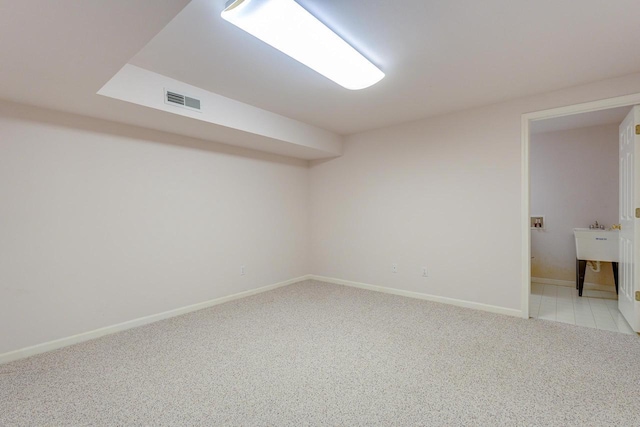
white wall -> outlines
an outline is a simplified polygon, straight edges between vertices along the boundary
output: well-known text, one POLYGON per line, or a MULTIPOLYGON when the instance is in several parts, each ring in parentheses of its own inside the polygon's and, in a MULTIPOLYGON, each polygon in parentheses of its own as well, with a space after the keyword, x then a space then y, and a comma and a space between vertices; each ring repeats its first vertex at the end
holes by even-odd
MULTIPOLYGON (((574 281, 576 255, 573 228, 587 227, 596 221, 608 227, 618 222, 618 125, 614 124, 532 135, 530 149, 531 193, 531 215, 545 215, 545 229, 531 231, 531 272, 534 277, 574 281)), ((590 283, 614 285, 611 263, 602 263, 600 274, 587 269, 585 280, 590 283)))
POLYGON ((331 160, 311 162, 311 257, 313 274, 488 304, 513 309, 520 309, 522 284, 521 187, 521 114, 529 112, 640 92, 640 74, 620 78, 484 107, 354 135, 346 140, 343 157, 331 160), (423 265, 429 267, 429 278, 422 278, 420 269, 423 265), (394 261, 400 266, 397 275, 390 271, 394 261))
POLYGON ((88 118, 0 102, 0 325, 0 354, 9 351, 293 278, 309 273, 520 310, 521 282, 521 113, 640 92, 639 74, 350 136, 342 158, 313 162, 310 171, 305 162, 88 118), (247 264, 248 275, 239 277, 239 265, 247 264), (429 278, 421 278, 421 266, 429 267, 429 278), (399 263, 399 273, 391 274, 391 263, 399 263))
POLYGON ((0 106, 0 326, 0 354, 5 352, 258 287, 308 274, 308 162, 300 161, 134 127, 2 102, 0 106), (247 275, 239 276, 240 264, 247 264, 247 275))

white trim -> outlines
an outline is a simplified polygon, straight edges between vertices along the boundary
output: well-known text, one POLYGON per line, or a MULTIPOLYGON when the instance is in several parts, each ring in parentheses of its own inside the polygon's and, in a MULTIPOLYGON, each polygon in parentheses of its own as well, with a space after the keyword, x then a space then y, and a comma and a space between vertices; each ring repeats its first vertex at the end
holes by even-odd
MULTIPOLYGON (((576 285, 575 281, 555 279, 532 277, 530 282, 535 283, 553 285, 566 287, 570 287, 574 289, 576 285)), ((605 285, 586 282, 584 284, 584 288, 591 290, 604 291, 615 292, 615 285, 605 285)))
POLYGON ((211 307, 220 304, 247 297, 279 288, 303 281, 307 280, 311 277, 307 275, 274 284, 250 290, 171 310, 139 318, 71 336, 0 354, 0 364, 6 363, 83 342, 98 338, 107 335, 189 313, 211 307))
POLYGON ((640 93, 604 99, 555 108, 522 114, 530 121, 535 121, 572 115, 581 113, 592 112, 633 105, 640 104, 640 93))
POLYGON ((374 291, 384 293, 447 304, 467 308, 479 310, 506 315, 518 317, 522 317, 522 313, 520 310, 507 308, 451 298, 398 289, 362 283, 315 275, 308 277, 313 280, 374 291))
POLYGON ((521 170, 522 168, 521 191, 522 195, 521 206, 521 217, 522 223, 527 225, 522 230, 522 240, 523 244, 521 261, 522 265, 521 277, 523 285, 521 295, 521 307, 522 317, 528 319, 529 317, 529 305, 531 265, 531 253, 530 240, 531 236, 530 225, 530 187, 529 164, 529 137, 530 133, 529 124, 529 120, 523 115, 521 119, 521 126, 522 148, 521 155, 522 163, 521 170))
POLYGON ((521 218, 522 240, 521 292, 521 309, 523 316, 528 318, 531 276, 530 265, 530 176, 529 163, 530 141, 530 122, 582 113, 597 111, 640 104, 640 93, 599 100, 556 108, 526 113, 521 116, 521 218))

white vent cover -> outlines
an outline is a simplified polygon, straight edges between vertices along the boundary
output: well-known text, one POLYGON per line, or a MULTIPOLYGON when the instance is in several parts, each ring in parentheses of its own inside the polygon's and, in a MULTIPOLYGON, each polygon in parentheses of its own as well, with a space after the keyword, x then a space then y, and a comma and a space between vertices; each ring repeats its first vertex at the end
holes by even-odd
POLYGON ((201 111, 201 100, 191 97, 185 95, 174 91, 166 90, 165 88, 165 103, 170 105, 179 106, 197 111, 201 111))

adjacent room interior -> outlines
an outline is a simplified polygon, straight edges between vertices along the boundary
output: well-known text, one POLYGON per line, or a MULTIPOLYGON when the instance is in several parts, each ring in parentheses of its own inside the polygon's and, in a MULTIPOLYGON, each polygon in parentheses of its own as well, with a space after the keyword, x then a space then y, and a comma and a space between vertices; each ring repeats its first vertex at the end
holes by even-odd
POLYGON ((618 270, 618 232, 620 205, 620 172, 619 151, 620 126, 633 107, 620 107, 588 113, 577 114, 539 121, 532 128, 530 152, 531 191, 531 293, 529 313, 531 317, 626 333, 635 333, 618 308, 617 274, 618 270), (582 262, 582 292, 579 288, 581 273, 577 245, 583 243, 583 234, 591 241, 603 244, 612 243, 614 252, 606 261, 591 256, 582 262))
POLYGON ((563 2, 486 0, 375 2, 363 0, 184 0, 92 1, 0 0, 0 365, 0 425, 640 425, 637 397, 640 392, 640 224, 640 154, 640 69, 638 0, 563 2))

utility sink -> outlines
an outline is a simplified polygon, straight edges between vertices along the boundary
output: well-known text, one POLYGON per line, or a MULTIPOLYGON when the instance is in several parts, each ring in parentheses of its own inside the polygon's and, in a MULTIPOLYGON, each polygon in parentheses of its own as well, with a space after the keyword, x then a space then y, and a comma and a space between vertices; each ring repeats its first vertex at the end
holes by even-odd
POLYGON ((583 228, 574 228, 574 233, 576 245, 577 259, 580 260, 618 262, 619 258, 619 230, 607 230, 583 228))

